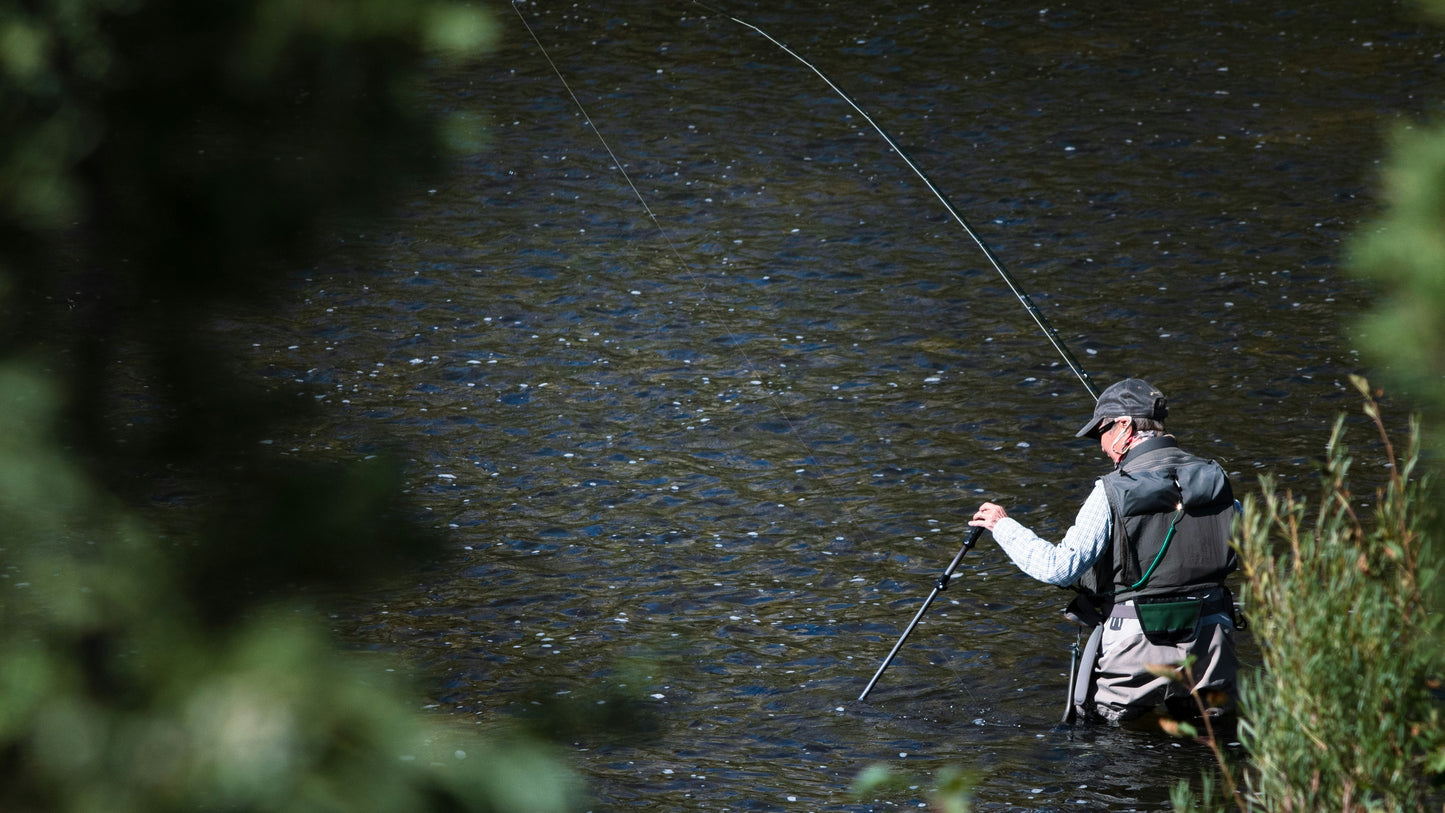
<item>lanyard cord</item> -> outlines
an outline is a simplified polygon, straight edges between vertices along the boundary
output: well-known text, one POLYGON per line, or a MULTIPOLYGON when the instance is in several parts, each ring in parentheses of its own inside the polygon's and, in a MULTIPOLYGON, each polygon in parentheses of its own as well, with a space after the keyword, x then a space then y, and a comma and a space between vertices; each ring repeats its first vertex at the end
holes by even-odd
POLYGON ((1126 589, 1126 591, 1139 589, 1145 585, 1159 564, 1168 548, 1174 532, 1176 523, 1181 516, 1184 508, 1180 502, 1171 522, 1163 542, 1156 556, 1148 569, 1143 575, 1140 580, 1126 589))

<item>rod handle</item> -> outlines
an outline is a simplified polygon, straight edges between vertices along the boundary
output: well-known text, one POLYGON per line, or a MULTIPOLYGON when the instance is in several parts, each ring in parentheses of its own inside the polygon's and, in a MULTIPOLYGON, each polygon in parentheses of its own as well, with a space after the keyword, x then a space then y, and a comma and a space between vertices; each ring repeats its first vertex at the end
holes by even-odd
POLYGON ((973 526, 966 538, 960 551, 941 576, 936 586, 940 591, 946 590, 952 576, 964 557, 973 547, 984 529, 980 526, 973 526))

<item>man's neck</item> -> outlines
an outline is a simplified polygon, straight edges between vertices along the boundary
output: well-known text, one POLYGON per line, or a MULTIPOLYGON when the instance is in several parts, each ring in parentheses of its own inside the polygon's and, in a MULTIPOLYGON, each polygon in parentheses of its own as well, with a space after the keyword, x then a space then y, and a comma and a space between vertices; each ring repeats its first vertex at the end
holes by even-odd
POLYGON ((1142 454, 1154 449, 1172 446, 1177 446, 1174 436, 1151 430, 1148 437, 1135 437, 1116 463, 1116 468, 1121 467, 1131 454, 1142 454))

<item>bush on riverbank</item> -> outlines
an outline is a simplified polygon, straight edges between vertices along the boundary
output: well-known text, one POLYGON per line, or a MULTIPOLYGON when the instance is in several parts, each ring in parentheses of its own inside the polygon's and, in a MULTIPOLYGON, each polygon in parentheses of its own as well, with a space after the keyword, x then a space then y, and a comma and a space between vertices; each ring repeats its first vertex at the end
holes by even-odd
MULTIPOLYGON (((1412 425, 1407 446, 1398 457, 1366 382, 1355 378, 1389 461, 1389 478, 1373 499, 1363 499, 1350 488, 1351 457, 1345 444, 1343 416, 1335 423, 1322 476, 1322 493, 1316 506, 1262 477, 1262 497, 1245 499, 1245 515, 1236 533, 1245 583, 1243 595, 1264 663, 1242 686, 1240 736, 1251 758, 1240 769, 1239 794, 1214 808, 1247 811, 1421 811, 1431 799, 1432 780, 1445 772, 1445 728, 1441 727, 1442 619, 1431 603, 1439 576, 1427 523, 1434 519, 1427 478, 1419 476, 1418 425, 1412 425)), ((1175 810, 1198 809, 1184 784, 1175 793, 1175 810)))
POLYGON ((1430 606, 1438 571, 1427 527, 1432 515, 1427 478, 1419 478, 1418 426, 1412 426, 1408 447, 1397 457, 1368 386, 1356 378, 1390 461, 1389 481, 1371 501, 1351 492, 1342 417, 1331 436, 1320 501, 1311 513, 1306 501, 1264 480, 1263 498, 1249 502, 1238 538, 1255 633, 1260 642, 1264 669, 1244 686, 1241 736, 1252 758, 1247 773, 1247 808, 1262 810, 1424 810, 1432 777, 1445 769, 1445 736, 1436 692, 1442 675, 1441 618, 1430 606))

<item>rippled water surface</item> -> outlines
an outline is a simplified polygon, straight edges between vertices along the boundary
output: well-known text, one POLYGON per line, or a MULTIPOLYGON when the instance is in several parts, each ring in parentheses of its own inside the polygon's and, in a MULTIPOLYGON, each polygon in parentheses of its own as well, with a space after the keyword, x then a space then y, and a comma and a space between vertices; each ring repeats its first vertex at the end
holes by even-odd
MULTIPOLYGON (((656 726, 632 740, 576 734, 567 751, 603 809, 822 811, 917 808, 939 769, 962 765, 976 774, 981 810, 1161 809, 1173 782, 1210 769, 1206 752, 1156 735, 1058 726, 1072 631, 1059 615, 1067 594, 1019 574, 986 536, 864 704, 854 700, 959 546, 969 512, 986 497, 1056 539, 1106 463, 1093 445, 1071 439, 1093 402, 974 244, 874 131, 812 72, 752 31, 696 4, 632 2, 519 4, 546 55, 508 7, 497 8, 504 39, 485 63, 437 82, 434 105, 488 117, 493 141, 433 188, 418 189, 381 233, 346 234, 334 257, 298 284, 291 306, 256 328, 255 369, 279 386, 314 386, 324 416, 292 442, 296 454, 353 456, 396 445, 413 459, 414 490, 455 548, 404 591, 374 598, 341 625, 348 639, 395 652, 439 676, 434 705, 461 721, 495 722, 548 697, 583 716, 630 697, 656 726), (868 804, 852 799, 846 786, 875 761, 916 773, 919 786, 868 804)), ((1382 136, 1439 97, 1442 38, 1393 3, 1105 3, 737 3, 729 9, 799 51, 860 102, 965 214, 1101 385, 1130 374, 1150 379, 1172 398, 1171 427, 1186 446, 1222 459, 1244 493, 1267 471, 1307 481, 1335 413, 1355 406, 1344 377, 1360 367, 1342 334, 1368 293, 1340 271, 1342 240, 1373 212, 1372 187, 1382 136)))

